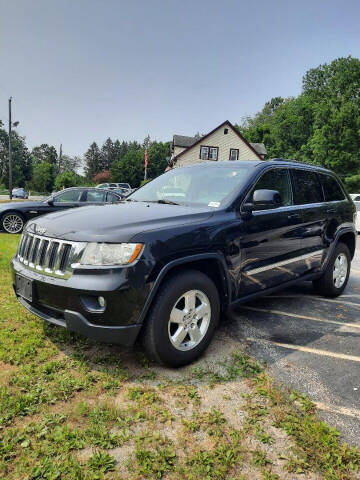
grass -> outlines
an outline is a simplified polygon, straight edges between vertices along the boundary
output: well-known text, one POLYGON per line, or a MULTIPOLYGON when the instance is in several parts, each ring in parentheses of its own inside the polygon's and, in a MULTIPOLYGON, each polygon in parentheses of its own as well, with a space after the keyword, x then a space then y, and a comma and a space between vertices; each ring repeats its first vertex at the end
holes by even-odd
POLYGON ((284 478, 307 478, 314 473, 327 480, 351 480, 360 466, 360 452, 340 441, 338 432, 317 419, 312 401, 298 393, 280 389, 268 376, 259 363, 239 351, 209 367, 205 361, 176 373, 150 364, 139 351, 128 353, 115 346, 105 346, 44 323, 23 309, 14 296, 11 284, 10 261, 20 237, 0 234, 0 439, 0 480, 62 479, 71 480, 167 478, 192 480, 201 479, 274 480, 284 478))

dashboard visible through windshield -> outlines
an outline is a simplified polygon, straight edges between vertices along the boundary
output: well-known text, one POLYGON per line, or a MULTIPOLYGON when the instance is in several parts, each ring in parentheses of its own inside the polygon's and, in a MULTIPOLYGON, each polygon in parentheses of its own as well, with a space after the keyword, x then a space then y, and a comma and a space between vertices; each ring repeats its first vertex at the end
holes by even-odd
POLYGON ((232 168, 227 166, 221 167, 217 166, 217 168, 180 168, 172 170, 158 177, 135 192, 127 199, 137 201, 164 203, 171 203, 185 205, 198 205, 214 207, 219 207, 232 195, 234 191, 238 191, 244 184, 248 177, 250 169, 248 166, 232 168))

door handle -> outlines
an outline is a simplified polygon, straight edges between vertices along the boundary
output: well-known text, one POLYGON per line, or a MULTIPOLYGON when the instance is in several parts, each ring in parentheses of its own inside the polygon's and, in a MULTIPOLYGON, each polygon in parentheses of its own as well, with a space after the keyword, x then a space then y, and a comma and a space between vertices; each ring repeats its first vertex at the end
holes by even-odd
POLYGON ((331 209, 327 209, 326 212, 326 213, 330 214, 331 213, 336 213, 336 209, 334 208, 329 208, 331 209))
POLYGON ((301 217, 301 215, 299 214, 289 214, 288 217, 288 219, 300 219, 301 217))

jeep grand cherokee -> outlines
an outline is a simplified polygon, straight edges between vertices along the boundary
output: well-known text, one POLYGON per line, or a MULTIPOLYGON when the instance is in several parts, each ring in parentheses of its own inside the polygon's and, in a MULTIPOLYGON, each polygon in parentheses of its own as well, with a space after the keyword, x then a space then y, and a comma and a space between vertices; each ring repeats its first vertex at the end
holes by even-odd
POLYGON ((86 207, 72 211, 53 213, 27 223, 17 253, 12 261, 14 286, 17 297, 24 307, 47 321, 105 342, 130 345, 140 338, 150 358, 168 365, 179 366, 191 362, 201 354, 211 341, 221 312, 238 302, 243 302, 304 280, 311 280, 318 291, 327 296, 336 296, 342 293, 348 281, 351 261, 355 252, 354 205, 333 173, 322 168, 279 159, 269 161, 243 161, 209 162, 171 170, 145 185, 120 204, 86 207))

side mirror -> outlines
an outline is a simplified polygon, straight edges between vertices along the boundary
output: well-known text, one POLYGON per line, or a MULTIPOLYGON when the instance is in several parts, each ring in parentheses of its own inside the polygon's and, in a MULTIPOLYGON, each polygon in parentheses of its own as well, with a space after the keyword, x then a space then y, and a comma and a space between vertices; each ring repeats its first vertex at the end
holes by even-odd
POLYGON ((48 200, 47 202, 49 206, 53 206, 54 204, 54 198, 52 195, 48 200))
POLYGON ((281 196, 279 192, 275 190, 259 189, 261 190, 255 190, 253 194, 253 205, 255 210, 267 209, 280 207, 282 203, 281 196))

